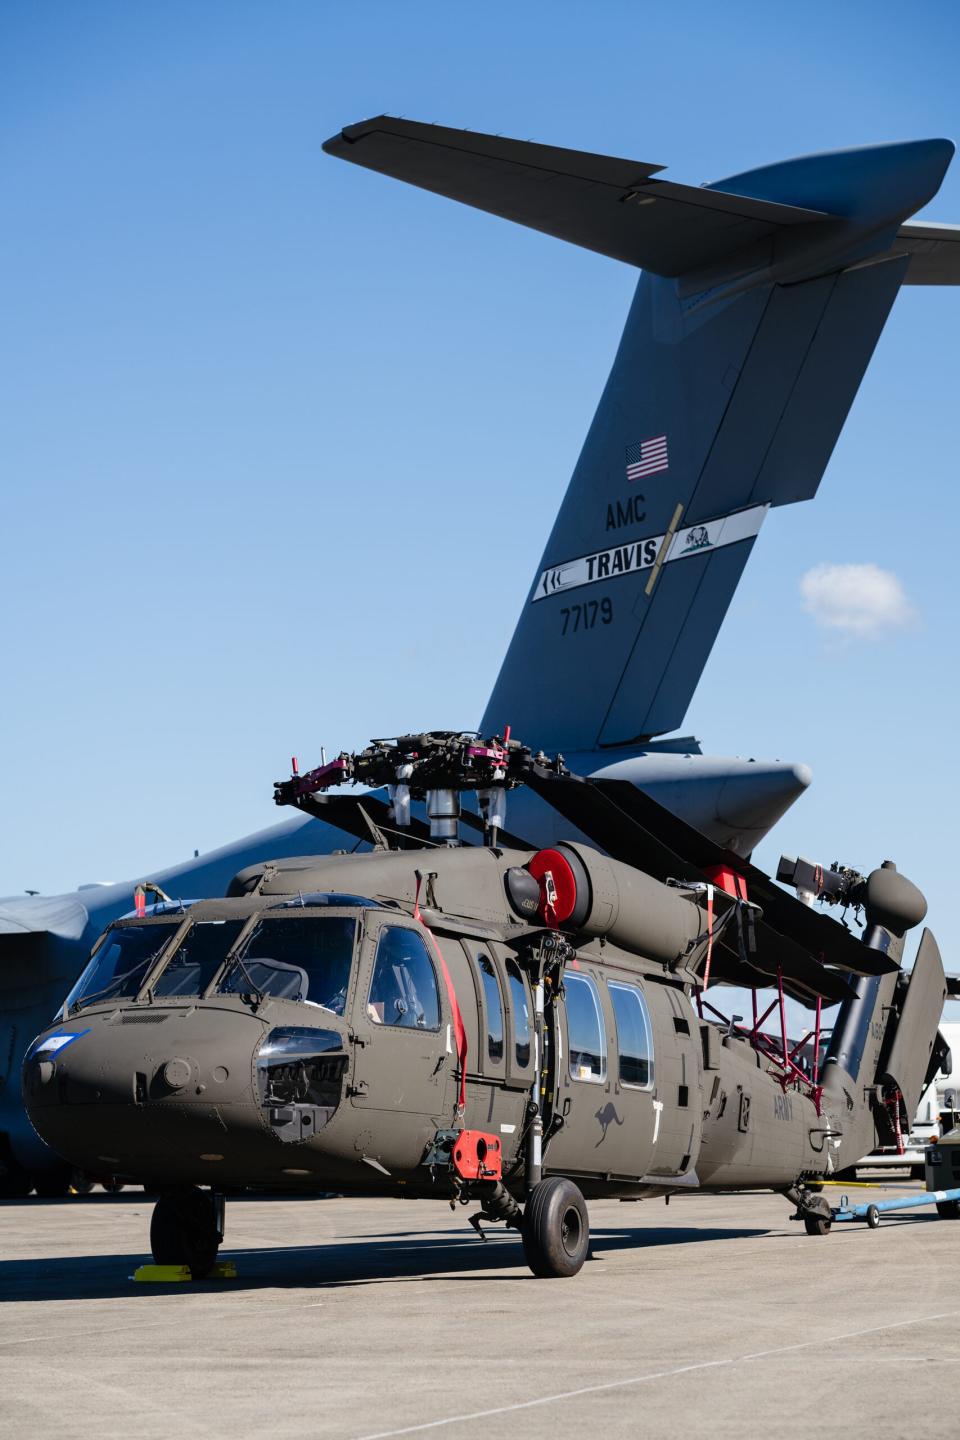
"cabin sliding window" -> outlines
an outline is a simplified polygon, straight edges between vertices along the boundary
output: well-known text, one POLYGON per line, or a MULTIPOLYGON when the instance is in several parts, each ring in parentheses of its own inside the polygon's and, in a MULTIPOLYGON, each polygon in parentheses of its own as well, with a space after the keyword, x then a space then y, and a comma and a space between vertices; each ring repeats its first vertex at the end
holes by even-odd
POLYGON ((510 959, 507 966, 513 1022, 516 1064, 522 1070, 530 1064, 531 1054, 531 1032, 530 1011, 527 986, 516 962, 510 959))
POLYGON ((606 1053, 603 1022, 596 987, 588 977, 567 972, 564 977, 565 1003, 567 1022, 570 1074, 573 1079, 599 1083, 606 1079, 606 1053))
POLYGON ((436 974, 424 941, 416 931, 395 926, 386 926, 380 932, 367 1006, 368 1016, 374 1023, 407 1028, 438 1030, 440 1025, 440 1008, 436 974))
POLYGON ((654 1079, 652 1032, 649 1016, 642 992, 634 986, 610 982, 608 986, 616 1020, 619 1058, 619 1078, 623 1085, 640 1088, 650 1088, 654 1079))
POLYGON ((487 1027, 487 1053, 489 1060, 499 1064, 504 1058, 504 1025, 503 1008, 499 983, 490 957, 479 951, 474 957, 481 979, 485 1004, 487 1027))

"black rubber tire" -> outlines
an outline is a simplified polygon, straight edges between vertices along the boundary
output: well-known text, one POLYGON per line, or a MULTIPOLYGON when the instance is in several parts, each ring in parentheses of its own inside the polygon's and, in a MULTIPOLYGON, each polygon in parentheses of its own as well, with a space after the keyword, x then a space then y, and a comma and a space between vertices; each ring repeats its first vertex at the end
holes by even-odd
POLYGON ((187 1265, 194 1278, 202 1278, 210 1272, 216 1262, 220 1241, 217 1231, 213 1197, 210 1192, 192 1188, 162 1195, 156 1203, 151 1217, 150 1234, 151 1249, 155 1263, 159 1265, 187 1265))
POLYGON ((533 1273, 540 1278, 569 1277, 579 1272, 589 1253, 589 1219, 585 1200, 580 1190, 572 1181, 560 1176, 549 1176, 533 1188, 524 1212, 522 1226, 522 1235, 525 1258, 533 1273))
POLYGON ((923 1164, 915 1165, 910 1166, 909 1178, 912 1180, 924 1180, 925 1176, 925 1167, 923 1164))
POLYGON ((100 1181, 101 1185, 105 1193, 110 1194, 118 1194, 124 1189, 124 1181, 115 1176, 107 1176, 100 1181))
POLYGON ((803 1218, 806 1234, 812 1236, 823 1236, 829 1234, 832 1226, 832 1213, 828 1201, 821 1196, 812 1197, 803 1218))
POLYGON ((64 1166, 36 1177, 34 1183, 36 1194, 39 1198, 57 1199, 66 1197, 69 1191, 72 1177, 72 1167, 64 1166))
POLYGON ((936 1209, 940 1218, 947 1219, 956 1219, 960 1218, 960 1202, 955 1200, 936 1202, 936 1209))
POLYGON ((865 1216, 867 1227, 874 1230, 880 1226, 880 1213, 876 1205, 870 1204, 867 1208, 865 1216))

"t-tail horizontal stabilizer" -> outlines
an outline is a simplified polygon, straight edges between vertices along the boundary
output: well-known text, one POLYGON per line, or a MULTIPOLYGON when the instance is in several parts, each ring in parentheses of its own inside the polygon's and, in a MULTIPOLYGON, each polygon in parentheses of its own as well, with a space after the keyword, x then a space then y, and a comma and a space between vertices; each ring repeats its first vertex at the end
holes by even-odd
POLYGON ((812 499, 901 283, 960 283, 960 231, 903 222, 935 195, 954 151, 950 141, 935 139, 805 157, 745 173, 702 189, 662 180, 659 166, 381 117, 347 128, 323 147, 330 153, 644 269, 611 372, 480 728, 495 731, 505 719, 549 749, 592 751, 666 733, 680 726, 768 507, 812 499))

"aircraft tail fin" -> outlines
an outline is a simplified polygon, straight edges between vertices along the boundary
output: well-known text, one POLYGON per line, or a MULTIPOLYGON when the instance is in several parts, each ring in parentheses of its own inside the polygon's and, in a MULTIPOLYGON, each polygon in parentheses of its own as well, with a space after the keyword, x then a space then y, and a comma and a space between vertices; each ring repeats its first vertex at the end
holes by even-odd
POLYGON ((817 210, 662 181, 650 182, 663 166, 381 116, 349 127, 324 143, 325 152, 660 275, 675 276, 766 238, 785 228, 828 218, 817 210))
POLYGON ((679 727, 768 508, 813 497, 899 287, 917 264, 941 274, 951 242, 903 234, 902 223, 936 192, 954 150, 949 140, 928 140, 806 157, 735 176, 703 189, 658 179, 659 166, 380 117, 346 129, 323 147, 332 154, 644 268, 612 370, 480 726, 485 733, 509 724, 546 748, 586 751, 645 740, 679 727), (920 253, 936 243, 939 261, 920 253))
POLYGON ((876 1081, 900 1092, 908 1121, 912 1120, 926 1084, 932 1056, 941 1042, 939 1027, 948 990, 939 948, 931 930, 924 929, 914 964, 908 975, 901 975, 876 1081))
MULTIPOLYGON (((824 1070, 825 1093, 844 1106, 839 1163, 840 1169, 855 1163, 879 1145, 892 1146, 908 1132, 922 1094, 946 1049, 938 1030, 948 990, 939 949, 931 931, 924 929, 912 970, 858 979, 856 997, 845 1001, 837 1017, 824 1070)), ((904 938, 886 935, 885 946, 889 958, 901 960, 904 938)))

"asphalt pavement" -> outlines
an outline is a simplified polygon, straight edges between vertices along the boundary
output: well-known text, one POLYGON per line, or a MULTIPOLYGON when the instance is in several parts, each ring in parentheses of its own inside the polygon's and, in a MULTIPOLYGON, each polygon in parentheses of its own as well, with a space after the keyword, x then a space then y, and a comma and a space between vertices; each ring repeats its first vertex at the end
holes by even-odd
MULTIPOLYGON (((807 1237, 783 1199, 771 1195, 687 1196, 659 1202, 591 1204, 592 1255, 577 1278, 539 1281, 526 1271, 518 1238, 497 1228, 484 1245, 466 1223, 470 1211, 425 1201, 243 1198, 229 1201, 223 1257, 236 1261, 237 1279, 162 1286, 134 1283, 134 1268, 147 1260, 150 1201, 132 1188, 114 1196, 0 1203, 0 1430, 7 1440, 26 1435, 177 1437, 363 1440, 399 1435, 565 1437, 747 1437, 772 1433, 917 1439, 956 1434, 958 1391, 952 1372, 960 1306, 957 1282, 960 1223, 940 1220, 932 1209, 898 1213, 872 1231, 862 1224, 835 1225, 828 1237, 807 1237)), ((888 1195, 923 1186, 894 1183, 888 1195)), ((880 1192, 859 1189, 858 1202, 880 1192)))

